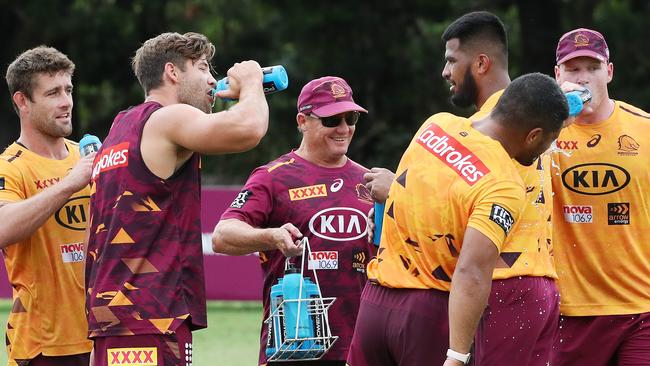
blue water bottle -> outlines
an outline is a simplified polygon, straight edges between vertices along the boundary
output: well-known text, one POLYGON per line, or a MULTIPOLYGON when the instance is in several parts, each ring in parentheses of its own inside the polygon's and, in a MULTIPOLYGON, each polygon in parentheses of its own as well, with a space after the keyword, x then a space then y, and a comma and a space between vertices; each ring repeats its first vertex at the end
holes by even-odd
POLYGON ((569 108, 569 116, 575 116, 581 113, 583 109, 585 103, 589 102, 592 97, 591 92, 586 88, 582 90, 577 90, 565 93, 565 94, 569 108))
MULTIPOLYGON (((304 277, 304 291, 306 291, 306 296, 302 296, 315 300, 310 301, 310 305, 315 307, 319 305, 315 302, 323 300, 316 300, 322 298, 318 286, 307 277, 304 277)), ((303 342, 300 348, 302 349, 309 350, 304 356, 304 358, 309 358, 318 357, 324 348, 321 340, 308 340, 303 342)), ((314 327, 314 338, 321 338, 325 337, 325 331, 322 317, 318 315, 318 311, 314 311, 311 316, 311 320, 314 327)))
POLYGON ((383 218, 385 206, 385 203, 380 203, 376 201, 374 203, 374 226, 375 224, 373 235, 373 243, 375 246, 379 246, 383 223, 383 218))
MULTIPOLYGON (((289 83, 288 76, 284 67, 279 65, 262 68, 263 76, 263 89, 265 94, 269 94, 284 90, 287 88, 289 83)), ((229 87, 228 78, 226 77, 219 80, 216 85, 215 89, 213 89, 213 95, 220 91, 227 90, 229 87)))
POLYGON ((291 266, 285 272, 282 286, 284 301, 284 310, 286 333, 286 339, 293 339, 310 338, 314 336, 313 323, 308 310, 308 301, 287 301, 290 300, 301 300, 300 293, 300 287, 302 283, 302 299, 307 299, 307 293, 304 279, 298 269, 291 266))
POLYGON ((96 136, 88 134, 85 134, 79 142, 79 148, 81 157, 84 157, 89 154, 93 152, 97 152, 102 144, 100 139, 96 136))
POLYGON ((281 321, 281 318, 277 312, 278 307, 283 300, 282 285, 283 287, 283 278, 279 278, 277 283, 271 287, 270 296, 270 314, 276 314, 268 324, 266 356, 269 357, 273 356, 282 342, 282 335, 285 331, 284 326, 281 321))

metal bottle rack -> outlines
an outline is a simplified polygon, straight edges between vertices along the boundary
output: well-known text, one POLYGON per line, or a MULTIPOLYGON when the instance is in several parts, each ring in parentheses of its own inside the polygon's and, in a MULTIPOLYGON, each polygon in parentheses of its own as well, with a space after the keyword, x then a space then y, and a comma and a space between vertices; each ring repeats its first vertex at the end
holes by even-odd
MULTIPOLYGON (((268 327, 268 338, 273 340, 272 355, 267 354, 267 360, 276 362, 305 360, 318 360, 329 351, 339 337, 332 335, 329 323, 328 311, 336 299, 335 297, 322 297, 316 271, 312 268, 313 279, 318 291, 317 296, 304 298, 303 280, 300 284, 298 299, 281 299, 272 298, 271 301, 279 301, 279 304, 271 305, 271 314, 265 321, 268 327), (314 337, 298 337, 298 328, 300 321, 301 307, 307 307, 307 313, 312 320, 314 333, 314 337), (297 314, 295 324, 286 324, 285 314, 287 305, 291 303, 297 303, 297 314), (291 327, 295 327, 295 338, 287 338, 287 331, 291 327)), ((312 255, 308 238, 306 237, 300 242, 303 249, 300 270, 301 277, 305 279, 305 258, 312 255)), ((287 258, 285 265, 285 271, 288 267, 291 259, 287 258)))

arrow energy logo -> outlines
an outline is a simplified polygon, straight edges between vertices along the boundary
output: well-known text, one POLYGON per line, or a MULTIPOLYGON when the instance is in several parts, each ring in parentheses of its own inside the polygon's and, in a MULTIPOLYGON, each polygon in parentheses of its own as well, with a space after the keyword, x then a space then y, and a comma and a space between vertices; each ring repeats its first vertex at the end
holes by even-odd
POLYGON ((608 225, 630 225, 630 203, 608 203, 608 225))

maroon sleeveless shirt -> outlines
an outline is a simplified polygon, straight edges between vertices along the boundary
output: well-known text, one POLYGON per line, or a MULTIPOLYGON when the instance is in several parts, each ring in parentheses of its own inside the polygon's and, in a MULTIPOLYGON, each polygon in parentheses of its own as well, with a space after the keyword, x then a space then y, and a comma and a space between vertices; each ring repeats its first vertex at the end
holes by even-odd
POLYGON ((162 179, 153 174, 143 162, 140 147, 143 128, 151 114, 163 106, 154 102, 148 102, 118 113, 110 131, 94 161, 91 183, 91 222, 86 265, 87 308, 90 337, 144 334, 166 334, 172 332, 187 319, 192 330, 207 327, 203 258, 201 238, 200 205, 200 157, 196 153, 170 178, 162 179))

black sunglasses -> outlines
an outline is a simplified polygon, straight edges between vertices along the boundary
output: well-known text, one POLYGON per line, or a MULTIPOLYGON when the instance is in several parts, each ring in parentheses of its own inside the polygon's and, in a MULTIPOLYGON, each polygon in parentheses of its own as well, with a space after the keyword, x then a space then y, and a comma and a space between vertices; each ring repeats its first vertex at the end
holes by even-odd
POLYGON ((332 128, 337 127, 340 123, 341 119, 345 119, 346 124, 349 126, 354 126, 358 121, 360 116, 360 112, 356 111, 351 111, 328 117, 319 117, 312 114, 311 117, 315 118, 320 119, 323 126, 325 127, 332 128))

